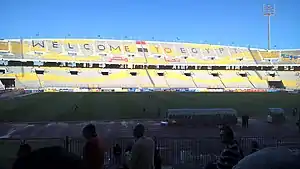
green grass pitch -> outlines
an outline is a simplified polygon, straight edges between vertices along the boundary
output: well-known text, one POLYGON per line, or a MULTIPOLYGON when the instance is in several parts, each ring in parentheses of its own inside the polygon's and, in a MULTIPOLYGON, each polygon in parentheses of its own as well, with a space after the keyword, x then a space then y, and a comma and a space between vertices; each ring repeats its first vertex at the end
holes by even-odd
POLYGON ((266 117, 267 113, 267 108, 274 107, 278 107, 286 109, 288 114, 290 114, 291 109, 300 105, 300 94, 278 93, 192 93, 158 92, 156 93, 43 93, 31 95, 24 97, 8 100, 0 100, 0 119, 3 121, 70 121, 97 120, 130 119, 142 118, 146 119, 153 118, 157 118, 158 107, 161 109, 161 117, 163 117, 167 109, 174 108, 234 108, 238 111, 239 115, 247 113, 253 116, 257 116, 266 117), (79 108, 74 112, 75 103, 79 108), (144 107, 147 112, 142 112, 144 107))

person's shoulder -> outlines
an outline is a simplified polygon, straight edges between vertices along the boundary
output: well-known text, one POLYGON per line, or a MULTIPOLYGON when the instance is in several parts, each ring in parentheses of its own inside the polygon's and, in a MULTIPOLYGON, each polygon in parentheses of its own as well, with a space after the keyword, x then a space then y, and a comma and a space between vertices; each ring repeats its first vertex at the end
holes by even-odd
POLYGON ((152 142, 154 143, 153 139, 149 137, 144 137, 140 139, 137 141, 145 143, 151 143, 149 142, 153 143, 152 142))
POLYGON ((154 147, 155 143, 153 139, 149 137, 147 137, 145 142, 147 142, 145 143, 154 147))
POLYGON ((147 136, 148 141, 154 144, 154 140, 152 138, 148 137, 147 136))
POLYGON ((154 141, 150 138, 148 137, 145 137, 138 139, 135 143, 134 145, 137 146, 148 144, 149 144, 153 143, 154 145, 154 141))
POLYGON ((140 145, 144 143, 144 139, 139 138, 141 139, 136 140, 134 144, 132 145, 135 146, 140 145))
POLYGON ((145 139, 149 141, 153 141, 154 143, 154 140, 150 137, 145 137, 145 139))

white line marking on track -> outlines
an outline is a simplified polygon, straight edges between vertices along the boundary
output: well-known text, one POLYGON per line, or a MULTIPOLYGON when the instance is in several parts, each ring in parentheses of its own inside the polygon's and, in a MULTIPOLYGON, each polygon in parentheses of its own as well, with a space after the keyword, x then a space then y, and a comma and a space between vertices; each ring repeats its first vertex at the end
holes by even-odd
POLYGON ((88 124, 87 122, 82 122, 84 123, 77 123, 76 126, 84 126, 88 124))
POLYGON ((53 122, 54 123, 49 123, 46 125, 45 126, 46 128, 57 124, 53 122))
POLYGON ((88 123, 92 124, 96 124, 96 121, 91 121, 88 123))
POLYGON ((6 135, 0 136, 0 139, 7 138, 11 138, 11 136, 16 130, 17 129, 13 128, 9 130, 6 135))
POLYGON ((25 129, 29 127, 34 127, 36 125, 30 124, 26 126, 22 129, 25 129))

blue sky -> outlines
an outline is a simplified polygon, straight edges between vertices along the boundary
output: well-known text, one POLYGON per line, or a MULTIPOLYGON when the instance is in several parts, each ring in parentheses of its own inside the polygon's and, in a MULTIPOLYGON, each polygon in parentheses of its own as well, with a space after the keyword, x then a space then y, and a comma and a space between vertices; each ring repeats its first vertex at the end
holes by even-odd
POLYGON ((73 38, 95 38, 99 35, 104 38, 110 38, 121 39, 125 37, 132 37, 136 39, 149 40, 153 39, 170 41, 175 40, 177 36, 184 41, 198 42, 198 43, 206 41, 213 44, 230 44, 234 41, 235 45, 244 46, 250 45, 256 47, 267 48, 267 17, 263 17, 262 4, 267 3, 276 4, 276 16, 271 18, 271 28, 272 46, 276 45, 279 48, 300 48, 300 4, 299 0, 203 0, 186 0, 182 1, 174 0, 82 0, 84 1, 73 0, 1 0, 0 5, 1 16, 0 33, 0 38, 15 38, 22 37, 26 38, 35 37, 38 32, 40 38, 63 38, 69 35, 73 38))

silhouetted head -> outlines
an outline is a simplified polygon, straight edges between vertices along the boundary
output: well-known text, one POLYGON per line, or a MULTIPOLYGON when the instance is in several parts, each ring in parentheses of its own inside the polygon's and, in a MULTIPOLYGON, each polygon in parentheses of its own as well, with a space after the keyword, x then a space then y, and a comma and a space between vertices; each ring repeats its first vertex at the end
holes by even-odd
POLYGON ((226 144, 231 143, 234 139, 234 135, 233 131, 230 126, 225 125, 224 127, 223 125, 220 129, 220 135, 222 143, 226 144))
POLYGON ((18 158, 19 157, 23 157, 29 155, 31 152, 31 146, 28 144, 21 144, 17 153, 18 158))
POLYGON ((82 134, 85 139, 90 139, 97 136, 96 129, 95 125, 91 124, 89 124, 85 126, 82 131, 82 134))
POLYGON ((140 124, 137 124, 134 129, 133 131, 133 135, 135 138, 139 138, 143 136, 144 136, 144 134, 145 130, 144 125, 140 124))

